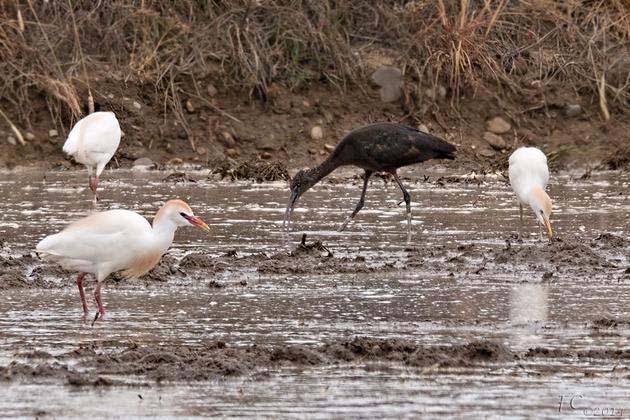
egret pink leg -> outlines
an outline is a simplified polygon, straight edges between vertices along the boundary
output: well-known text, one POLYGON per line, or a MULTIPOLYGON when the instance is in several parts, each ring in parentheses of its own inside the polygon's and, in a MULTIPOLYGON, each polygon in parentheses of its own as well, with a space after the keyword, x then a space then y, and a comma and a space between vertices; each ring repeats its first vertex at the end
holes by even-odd
POLYGON ((97 281, 97 285, 94 292, 95 301, 96 301, 98 308, 98 312, 97 317, 102 320, 104 318, 105 314, 105 309, 102 303, 101 292, 101 283, 97 281))
POLYGON ((77 280, 76 280, 80 295, 84 316, 86 316, 88 312, 88 308, 85 297, 85 293, 83 285, 83 281, 86 274, 87 273, 79 273, 77 280))
POLYGON ((97 189, 99 181, 99 177, 98 176, 94 177, 93 178, 90 174, 89 179, 89 186, 92 191, 94 195, 94 202, 96 203, 98 199, 97 196, 97 189))

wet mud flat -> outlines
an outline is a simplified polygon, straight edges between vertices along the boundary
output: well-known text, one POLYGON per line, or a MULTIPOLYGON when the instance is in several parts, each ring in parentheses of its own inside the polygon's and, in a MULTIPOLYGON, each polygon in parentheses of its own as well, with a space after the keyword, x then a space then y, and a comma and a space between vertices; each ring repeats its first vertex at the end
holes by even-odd
POLYGON ((167 174, 114 171, 104 185, 102 207, 125 205, 150 217, 162 197, 178 196, 188 200, 197 214, 210 221, 213 231, 209 238, 192 231, 178 232, 174 246, 154 271, 133 282, 110 278, 103 292, 109 318, 93 327, 83 325, 72 275, 42 261, 31 251, 40 237, 89 211, 89 197, 74 173, 59 173, 45 179, 31 173, 19 194, 6 194, 15 187, 12 174, 0 175, 0 192, 9 198, 0 230, 0 287, 5 297, 0 305, 0 380, 9 392, 1 410, 16 415, 114 414, 98 406, 114 399, 122 405, 119 414, 188 415, 237 415, 261 413, 275 417, 303 413, 356 414, 374 416, 537 413, 552 416, 561 395, 581 392, 590 405, 617 406, 629 392, 630 260, 628 177, 614 173, 594 174, 590 181, 563 174, 551 188, 558 207, 552 218, 557 237, 552 243, 541 240, 530 216, 519 230, 518 209, 502 179, 445 182, 441 174, 408 179, 414 205, 414 236, 409 244, 404 233, 404 215, 395 186, 378 181, 371 187, 365 209, 344 234, 334 231, 358 199, 359 187, 353 177, 334 179, 317 188, 299 204, 291 234, 280 230, 287 189, 283 183, 222 183, 194 173, 195 183, 165 181, 167 174), (45 389, 50 398, 27 399, 24 392, 45 389), (526 401, 519 397, 526 389, 533 397, 526 401), (78 402, 84 411, 72 411, 78 402))

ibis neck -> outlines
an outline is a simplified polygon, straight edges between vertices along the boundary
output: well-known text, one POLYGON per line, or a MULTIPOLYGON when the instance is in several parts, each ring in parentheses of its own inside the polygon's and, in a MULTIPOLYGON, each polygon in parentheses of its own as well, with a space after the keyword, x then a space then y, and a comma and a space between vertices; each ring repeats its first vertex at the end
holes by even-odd
POLYGON ((318 182, 329 174, 335 169, 339 166, 330 158, 328 158, 319 165, 309 170, 309 175, 312 177, 313 185, 318 182))

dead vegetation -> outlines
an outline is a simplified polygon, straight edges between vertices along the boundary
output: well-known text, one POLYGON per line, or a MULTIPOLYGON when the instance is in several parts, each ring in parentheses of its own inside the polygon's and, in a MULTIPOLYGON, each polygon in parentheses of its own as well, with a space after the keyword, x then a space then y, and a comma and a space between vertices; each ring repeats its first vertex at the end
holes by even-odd
POLYGON ((496 95, 498 100, 510 96, 526 98, 526 110, 532 113, 547 107, 545 96, 554 89, 566 90, 592 99, 605 121, 630 103, 630 56, 627 49, 630 32, 630 5, 624 0, 567 1, 533 0, 513 3, 506 0, 370 1, 245 0, 200 2, 190 1, 69 1, 41 2, 17 0, 0 3, 0 106, 10 127, 28 128, 32 124, 34 100, 44 95, 51 118, 58 123, 72 121, 88 109, 92 95, 97 105, 108 101, 103 82, 141 86, 149 102, 160 104, 165 118, 175 117, 187 133, 193 150, 196 146, 186 116, 186 101, 192 98, 225 115, 208 94, 211 85, 222 91, 240 90, 254 99, 273 101, 277 84, 296 90, 313 82, 330 83, 342 91, 351 85, 363 89, 374 64, 393 64, 402 68, 407 82, 405 100, 410 112, 424 112, 435 105, 438 93, 447 97, 456 109, 460 98, 484 89, 496 95))
POLYGON ((252 162, 244 161, 240 162, 232 161, 225 161, 215 164, 211 164, 213 174, 219 174, 221 179, 228 178, 232 181, 239 180, 252 180, 258 182, 278 181, 290 179, 286 166, 279 162, 274 162, 256 161, 252 162))

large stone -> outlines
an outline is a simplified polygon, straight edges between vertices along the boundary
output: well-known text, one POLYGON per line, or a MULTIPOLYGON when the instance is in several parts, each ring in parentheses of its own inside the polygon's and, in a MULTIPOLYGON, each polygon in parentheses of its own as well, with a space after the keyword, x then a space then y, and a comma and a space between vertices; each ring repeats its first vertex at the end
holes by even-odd
POLYGON ((507 148, 507 144, 504 139, 500 136, 491 132, 488 131, 484 133, 483 138, 491 147, 497 150, 502 150, 507 148))
POLYGON ((511 130, 511 125, 501 117, 494 117, 486 122, 487 130, 495 134, 503 134, 511 130))
POLYGON ((393 102, 399 100, 402 95, 403 81, 403 75, 401 70, 395 67, 389 66, 382 66, 371 75, 371 80, 380 87, 380 92, 381 100, 385 102, 393 102))

